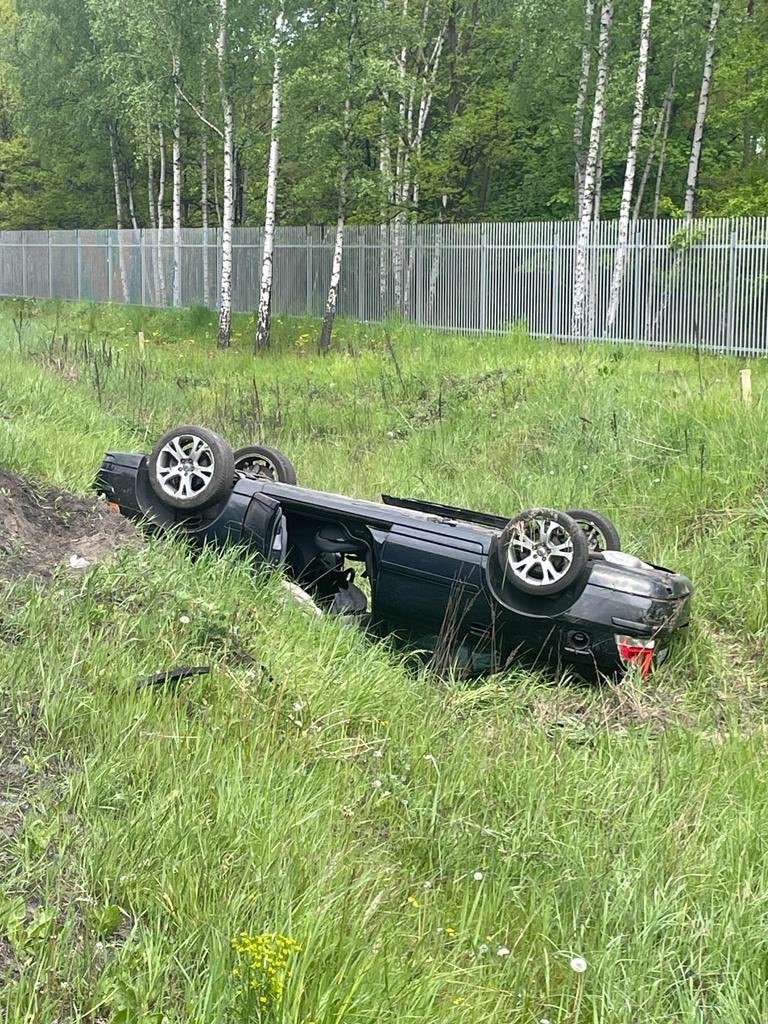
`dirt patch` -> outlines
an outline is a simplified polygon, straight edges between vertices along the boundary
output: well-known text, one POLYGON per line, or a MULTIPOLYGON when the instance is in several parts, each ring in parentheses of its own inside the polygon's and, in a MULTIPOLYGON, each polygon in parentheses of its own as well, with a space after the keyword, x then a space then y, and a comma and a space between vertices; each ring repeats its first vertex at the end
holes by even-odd
POLYGON ((81 571, 119 546, 136 539, 136 530, 131 524, 101 501, 94 499, 83 499, 54 488, 33 485, 17 475, 0 468, 0 582, 29 577, 45 581, 62 565, 73 571, 81 571))

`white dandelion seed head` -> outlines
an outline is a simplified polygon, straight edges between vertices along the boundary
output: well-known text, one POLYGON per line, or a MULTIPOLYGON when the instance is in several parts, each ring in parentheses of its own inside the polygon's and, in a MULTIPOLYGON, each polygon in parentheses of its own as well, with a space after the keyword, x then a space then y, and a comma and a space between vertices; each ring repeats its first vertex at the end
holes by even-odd
POLYGON ((299 712, 303 710, 304 706, 303 702, 297 699, 292 706, 294 711, 299 712))
POLYGON ((383 750, 377 750, 373 752, 373 757, 377 759, 380 759, 384 757, 384 753, 383 750))
POLYGON ((482 871, 478 870, 474 872, 473 877, 475 881, 482 881, 484 878, 484 874, 482 871))
POLYGON ((504 946, 500 946, 497 950, 497 955, 501 957, 505 957, 510 955, 510 950, 504 946))
POLYGON ((378 779, 374 779, 372 784, 374 789, 379 789, 383 786, 382 780, 377 778, 378 779))
POLYGON ((481 944, 478 949, 479 954, 483 955, 484 954, 488 952, 489 948, 487 944, 481 944))
POLYGON ((178 620, 180 623, 185 625, 190 623, 190 617, 186 615, 181 615, 178 620))
POLYGON ((588 965, 586 960, 583 957, 577 956, 570 959, 570 966, 573 971, 579 974, 586 972, 588 965))

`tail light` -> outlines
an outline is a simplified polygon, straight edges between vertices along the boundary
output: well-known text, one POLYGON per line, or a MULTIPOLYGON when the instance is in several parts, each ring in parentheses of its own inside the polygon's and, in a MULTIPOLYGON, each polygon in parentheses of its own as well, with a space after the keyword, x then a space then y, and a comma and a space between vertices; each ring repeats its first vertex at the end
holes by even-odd
POLYGON ((649 675, 652 667, 656 643, 655 639, 643 639, 617 634, 615 638, 619 655, 623 663, 628 666, 633 665, 638 667, 644 679, 649 675))

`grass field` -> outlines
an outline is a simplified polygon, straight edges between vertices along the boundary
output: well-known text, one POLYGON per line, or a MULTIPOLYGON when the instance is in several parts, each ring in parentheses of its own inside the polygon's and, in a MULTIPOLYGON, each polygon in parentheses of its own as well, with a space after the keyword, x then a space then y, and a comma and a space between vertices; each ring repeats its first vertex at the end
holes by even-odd
POLYGON ((768 1019, 768 802, 765 713, 768 690, 768 369, 753 363, 754 403, 739 402, 736 361, 685 353, 532 341, 521 330, 495 338, 467 338, 340 323, 334 353, 317 356, 315 323, 279 320, 273 350, 253 357, 249 319, 236 322, 234 349, 218 353, 210 314, 27 304, 19 337, 10 303, 0 307, 0 466, 85 493, 105 448, 141 449, 176 422, 206 422, 236 443, 262 439, 287 451, 305 484, 367 497, 386 490, 510 514, 534 504, 597 507, 615 519, 627 549, 689 574, 697 585, 694 625, 687 640, 649 682, 589 688, 516 671, 471 686, 421 673, 331 619, 311 620, 283 602, 275 579, 257 578, 234 554, 191 561, 173 542, 156 540, 81 575, 61 573, 48 588, 15 583, 0 605, 0 896, 0 1013, 8 1024, 59 1022, 341 1024, 432 1021, 514 1024, 757 1024, 768 1019), (135 678, 171 664, 208 663, 214 672, 173 692, 135 692, 135 678))

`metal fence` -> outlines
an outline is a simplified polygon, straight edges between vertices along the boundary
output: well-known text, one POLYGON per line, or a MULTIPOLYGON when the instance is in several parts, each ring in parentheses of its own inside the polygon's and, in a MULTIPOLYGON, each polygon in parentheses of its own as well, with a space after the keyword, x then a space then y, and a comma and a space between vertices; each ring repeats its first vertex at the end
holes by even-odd
MULTIPOLYGON (((574 222, 407 225, 400 236, 393 226, 350 226, 346 230, 339 313, 364 321, 380 321, 393 314, 427 326, 454 330, 500 332, 523 322, 532 334, 569 338, 571 330, 578 225, 574 222)), ((639 221, 632 227, 617 316, 609 330, 606 322, 618 224, 605 221, 592 226, 587 253, 587 298, 583 334, 586 338, 636 341, 654 345, 697 345, 715 351, 757 355, 768 353, 768 218, 703 219, 686 228, 678 221, 639 221)), ((171 304, 174 257, 172 231, 86 230, 38 232, 0 232, 0 295, 124 302, 161 306, 171 304)), ((282 227, 277 230, 274 263, 273 313, 321 315, 331 269, 333 230, 316 227, 282 227)), ((210 230, 204 247, 202 229, 183 229, 179 254, 180 305, 215 305, 219 287, 219 231, 210 230)), ((236 228, 234 234, 234 305, 237 310, 252 311, 258 303, 262 234, 259 228, 236 228)))

